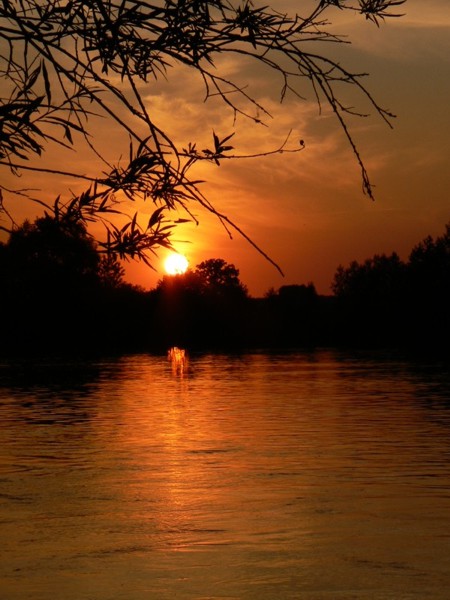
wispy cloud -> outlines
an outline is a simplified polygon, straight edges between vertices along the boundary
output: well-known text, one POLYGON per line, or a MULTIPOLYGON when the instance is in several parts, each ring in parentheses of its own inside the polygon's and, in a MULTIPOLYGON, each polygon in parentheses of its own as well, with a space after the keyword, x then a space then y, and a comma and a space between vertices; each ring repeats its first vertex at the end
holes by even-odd
POLYGON ((450 58, 450 13, 448 0, 429 0, 425 3, 421 0, 408 0, 401 8, 404 14, 399 18, 387 20, 377 27, 361 18, 351 17, 346 14, 337 15, 332 27, 334 31, 346 34, 354 49, 385 59, 397 61, 419 60, 423 62, 431 58, 448 62, 450 58))

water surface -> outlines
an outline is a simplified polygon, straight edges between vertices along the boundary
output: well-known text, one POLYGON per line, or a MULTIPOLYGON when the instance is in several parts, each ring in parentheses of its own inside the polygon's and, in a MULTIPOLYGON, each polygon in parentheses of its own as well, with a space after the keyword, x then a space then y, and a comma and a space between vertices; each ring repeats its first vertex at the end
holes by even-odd
POLYGON ((183 368, 161 356, 141 355, 84 363, 3 364, 0 370, 0 556, 0 600, 164 600, 168 599, 437 600, 450 598, 450 375, 442 365, 413 363, 405 360, 320 351, 308 353, 191 356, 183 368))

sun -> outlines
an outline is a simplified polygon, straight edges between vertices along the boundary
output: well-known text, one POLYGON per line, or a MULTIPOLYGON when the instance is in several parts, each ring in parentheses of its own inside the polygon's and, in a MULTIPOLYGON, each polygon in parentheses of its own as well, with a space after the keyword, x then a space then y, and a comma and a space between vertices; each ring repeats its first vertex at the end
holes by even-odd
POLYGON ((164 267, 166 272, 170 275, 177 275, 185 273, 189 265, 187 258, 183 255, 176 253, 171 253, 166 259, 164 263, 164 267))

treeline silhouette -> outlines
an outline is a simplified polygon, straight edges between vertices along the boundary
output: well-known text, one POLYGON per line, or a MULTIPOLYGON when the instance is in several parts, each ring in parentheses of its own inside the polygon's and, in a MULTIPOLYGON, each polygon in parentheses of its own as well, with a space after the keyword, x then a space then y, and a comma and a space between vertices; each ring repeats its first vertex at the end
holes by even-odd
POLYGON ((182 275, 163 277, 154 289, 147 291, 124 282, 124 270, 115 257, 100 254, 83 225, 75 221, 58 221, 46 215, 32 223, 26 222, 11 233, 6 243, 0 243, 0 273, 1 283, 0 306, 2 322, 0 352, 4 355, 22 353, 113 353, 143 351, 164 351, 175 345, 193 350, 312 347, 319 346, 411 349, 448 354, 450 327, 450 224, 439 238, 428 237, 413 248, 407 261, 403 262, 397 254, 375 256, 361 263, 354 261, 348 267, 338 266, 332 285, 333 295, 324 296, 317 294, 314 284, 287 285, 271 290, 262 298, 253 298, 240 280, 238 268, 219 258, 206 260, 182 275))
POLYGON ((397 346, 431 352, 435 351, 449 353, 450 325, 450 224, 448 224, 443 235, 434 239, 430 235, 412 249, 407 262, 403 262, 395 252, 390 255, 377 255, 362 263, 352 262, 348 268, 338 267, 332 286, 337 318, 335 322, 335 336, 337 341, 350 343, 354 345, 397 346))

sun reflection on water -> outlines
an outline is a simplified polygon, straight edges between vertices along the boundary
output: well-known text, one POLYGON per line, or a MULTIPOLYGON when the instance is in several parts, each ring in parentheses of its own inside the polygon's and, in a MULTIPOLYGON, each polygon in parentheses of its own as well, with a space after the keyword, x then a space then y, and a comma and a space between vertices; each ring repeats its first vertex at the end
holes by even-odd
POLYGON ((175 346, 169 349, 168 354, 168 360, 171 362, 173 374, 183 376, 187 370, 188 364, 188 356, 186 350, 175 346))

